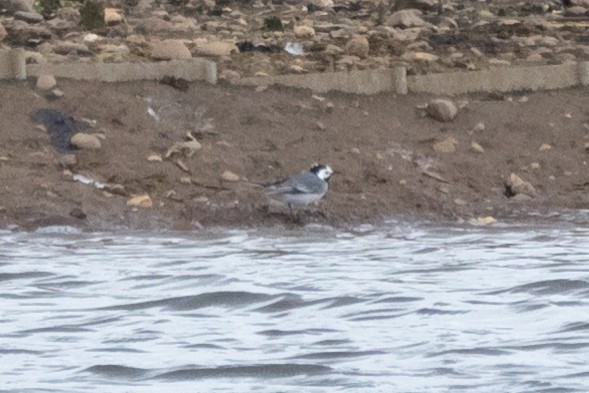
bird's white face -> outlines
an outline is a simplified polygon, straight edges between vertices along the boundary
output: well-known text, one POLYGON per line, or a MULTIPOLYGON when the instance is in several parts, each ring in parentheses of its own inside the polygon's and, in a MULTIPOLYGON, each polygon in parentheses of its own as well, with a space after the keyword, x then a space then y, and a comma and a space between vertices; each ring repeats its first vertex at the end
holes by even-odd
POLYGON ((318 177, 323 180, 328 181, 332 174, 333 174, 333 170, 327 165, 321 165, 317 170, 316 172, 315 172, 318 177))

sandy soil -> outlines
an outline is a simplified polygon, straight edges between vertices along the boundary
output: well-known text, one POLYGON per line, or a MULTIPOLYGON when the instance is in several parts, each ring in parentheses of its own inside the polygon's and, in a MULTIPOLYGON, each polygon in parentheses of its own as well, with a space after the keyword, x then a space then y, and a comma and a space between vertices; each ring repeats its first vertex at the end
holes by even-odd
POLYGON ((329 163, 335 171, 329 192, 316 209, 304 214, 302 221, 344 226, 402 216, 436 219, 470 219, 488 215, 499 218, 532 212, 589 207, 589 156, 584 145, 589 141, 589 89, 501 96, 484 95, 453 98, 464 106, 453 122, 441 123, 425 115, 420 106, 434 97, 412 95, 401 97, 389 94, 368 97, 337 94, 314 97, 311 92, 277 88, 258 91, 251 88, 191 84, 186 92, 157 82, 125 84, 85 83, 62 80, 58 85, 65 94, 61 99, 49 99, 35 92, 31 84, 0 83, 0 227, 15 225, 27 229, 45 225, 66 224, 92 229, 190 229, 217 225, 244 226, 290 225, 290 216, 268 213, 263 192, 248 182, 271 180, 293 174, 316 162, 329 163), (96 120, 96 126, 86 131, 104 135, 101 149, 60 152, 52 144, 48 132, 29 118, 38 109, 54 109, 80 119, 96 120), (537 197, 524 201, 506 196, 505 182, 513 172, 536 187, 537 197), (183 141, 190 130, 203 146, 191 156, 182 153, 164 157, 172 144, 183 141), (123 187, 104 189, 72 180, 74 173, 123 187), (154 205, 150 208, 127 206, 129 198, 148 193, 154 205), (436 152, 433 145, 450 137, 457 141, 455 153, 436 152), (228 170, 239 176, 240 181, 225 181, 221 175, 228 170), (77 163, 63 163, 65 153, 75 154, 77 163), (161 155, 163 162, 147 161, 149 155, 161 155), (471 150, 472 141, 484 148, 484 153, 471 150), (147 112, 150 107, 160 121, 147 112))

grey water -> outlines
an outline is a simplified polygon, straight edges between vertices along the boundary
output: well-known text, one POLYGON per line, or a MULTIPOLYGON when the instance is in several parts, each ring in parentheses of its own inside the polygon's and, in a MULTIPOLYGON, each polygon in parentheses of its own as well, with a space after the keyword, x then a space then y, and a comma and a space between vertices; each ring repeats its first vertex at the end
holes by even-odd
POLYGON ((343 231, 317 226, 288 230, 212 230, 195 233, 87 233, 49 228, 32 233, 0 232, 0 391, 11 392, 485 392, 589 392, 589 212, 582 211, 556 217, 482 227, 459 224, 393 222, 378 228, 365 226, 343 231))

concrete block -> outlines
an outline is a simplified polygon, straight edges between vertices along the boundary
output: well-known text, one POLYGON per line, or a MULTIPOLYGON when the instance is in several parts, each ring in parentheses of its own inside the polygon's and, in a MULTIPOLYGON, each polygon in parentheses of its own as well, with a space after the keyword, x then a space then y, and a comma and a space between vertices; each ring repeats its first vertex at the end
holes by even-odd
MULTIPOLYGON (((238 84, 255 86, 264 85, 279 85, 307 89, 311 90, 318 93, 324 93, 330 91, 337 91, 356 94, 374 94, 387 91, 397 91, 395 83, 397 78, 394 74, 393 70, 362 70, 358 71, 325 73, 318 73, 298 75, 285 75, 265 77, 258 77, 242 78, 238 84)), ((397 77, 403 79, 402 75, 397 77)))
POLYGON ((542 90, 566 88, 578 85, 580 81, 577 64, 564 64, 558 65, 505 68, 479 71, 446 73, 408 76, 408 91, 418 93, 429 93, 439 95, 452 95, 476 92, 506 92, 522 90, 542 90))
POLYGON ((205 59, 196 58, 188 60, 176 60, 167 62, 147 63, 70 63, 48 64, 33 64, 27 65, 27 72, 29 76, 38 76, 42 74, 51 74, 58 78, 68 78, 76 80, 92 80, 108 82, 121 82, 141 80, 158 80, 166 76, 185 79, 189 81, 204 80, 210 83, 216 83, 217 79, 216 63, 205 59))
POLYGON ((26 79, 25 57, 25 53, 23 49, 17 48, 18 49, 0 50, 0 79, 16 79, 21 80, 26 79))

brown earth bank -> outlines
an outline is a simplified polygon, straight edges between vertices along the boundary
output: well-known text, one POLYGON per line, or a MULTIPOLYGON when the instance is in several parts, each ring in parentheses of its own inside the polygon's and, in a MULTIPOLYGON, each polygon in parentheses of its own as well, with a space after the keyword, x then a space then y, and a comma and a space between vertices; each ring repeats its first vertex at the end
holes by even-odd
POLYGON ((450 122, 441 122, 427 115, 424 104, 437 97, 381 95, 369 96, 334 94, 315 96, 309 91, 278 88, 259 89, 193 84, 177 87, 154 82, 120 84, 62 81, 58 81, 63 97, 37 93, 32 83, 0 83, 0 227, 34 228, 49 225, 73 225, 92 230, 133 229, 192 229, 211 226, 255 226, 294 225, 290 215, 269 212, 263 191, 251 182, 266 182, 296 173, 316 162, 327 163, 336 171, 330 182, 330 190, 318 206, 302 213, 299 223, 323 223, 336 226, 376 223, 388 218, 402 216, 422 218, 475 220, 489 215, 498 219, 536 212, 589 207, 589 134, 588 89, 549 92, 453 97, 459 108, 458 115, 450 122), (31 116, 44 108, 72 116, 62 118, 58 125, 76 124, 90 136, 81 149, 71 147, 68 135, 58 135, 52 126, 33 120, 31 116), (133 206, 133 197, 149 195, 133 206), (86 184, 80 180, 93 179, 101 184, 86 184))

